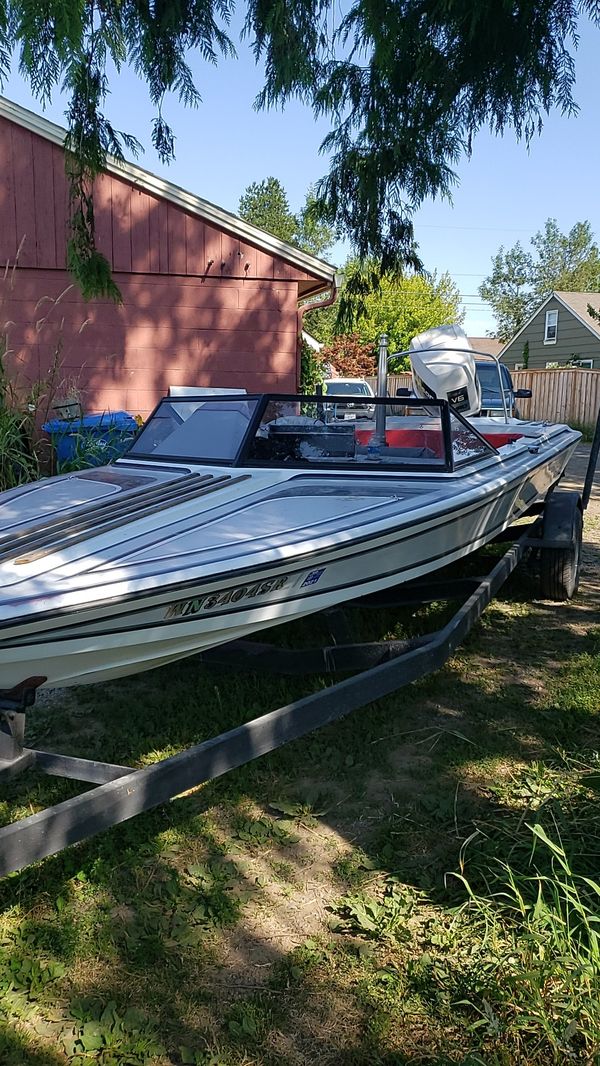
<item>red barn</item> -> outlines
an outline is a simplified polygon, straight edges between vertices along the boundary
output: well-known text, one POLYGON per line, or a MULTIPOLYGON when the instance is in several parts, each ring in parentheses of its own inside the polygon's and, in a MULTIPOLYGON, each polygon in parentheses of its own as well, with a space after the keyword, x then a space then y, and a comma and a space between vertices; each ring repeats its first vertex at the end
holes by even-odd
POLYGON ((95 187, 97 244, 109 261, 124 301, 121 307, 104 300, 85 302, 65 267, 68 197, 64 166, 64 129, 19 106, 0 98, 0 263, 6 268, 0 294, 0 333, 8 339, 7 367, 22 389, 40 379, 53 403, 71 392, 80 393, 86 411, 121 410, 146 414, 171 384, 242 386, 255 391, 296 391, 299 374, 299 300, 334 288, 333 267, 134 164, 110 161, 95 187))

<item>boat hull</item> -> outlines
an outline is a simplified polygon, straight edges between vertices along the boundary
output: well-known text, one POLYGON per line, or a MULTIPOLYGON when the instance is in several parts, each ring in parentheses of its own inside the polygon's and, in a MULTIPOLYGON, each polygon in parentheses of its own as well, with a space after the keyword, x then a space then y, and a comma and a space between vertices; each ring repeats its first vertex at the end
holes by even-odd
POLYGON ((462 496, 459 503, 448 494, 445 505, 427 513, 408 512, 393 525, 374 522, 316 550, 313 540, 299 545, 284 558, 265 560, 258 566, 229 570, 208 577, 197 571, 171 585, 161 581, 139 592, 19 622, 3 631, 0 643, 0 689, 8 690, 34 675, 45 679, 39 687, 59 687, 110 680, 163 665, 253 633, 430 573, 477 550, 525 513, 553 487, 563 471, 576 442, 508 477, 497 479, 494 489, 484 483, 462 496))

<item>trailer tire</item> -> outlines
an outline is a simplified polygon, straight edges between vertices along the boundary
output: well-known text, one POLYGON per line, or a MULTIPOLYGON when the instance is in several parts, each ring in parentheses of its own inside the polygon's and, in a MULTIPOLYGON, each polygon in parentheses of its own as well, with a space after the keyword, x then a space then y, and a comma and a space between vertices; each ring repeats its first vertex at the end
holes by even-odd
MULTIPOLYGON (((540 555, 540 580, 542 598, 558 601, 570 600, 577 591, 579 583, 582 544, 583 518, 578 496, 573 494, 577 501, 572 508, 572 527, 570 543, 560 548, 542 548, 540 555)), ((550 539, 553 535, 553 525, 550 514, 548 520, 544 517, 544 535, 550 539)))

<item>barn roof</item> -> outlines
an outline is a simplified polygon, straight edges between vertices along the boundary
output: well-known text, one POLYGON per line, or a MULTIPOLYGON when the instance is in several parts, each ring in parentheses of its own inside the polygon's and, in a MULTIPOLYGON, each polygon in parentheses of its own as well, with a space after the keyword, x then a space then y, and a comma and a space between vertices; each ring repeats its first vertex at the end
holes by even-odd
MULTIPOLYGON (((246 221, 218 206, 128 161, 120 161, 109 155, 105 168, 107 172, 132 182, 138 187, 155 196, 173 203, 186 211, 259 247, 270 254, 283 259, 327 284, 333 286, 335 282, 335 267, 246 221)), ((0 96, 0 116, 9 120, 63 148, 67 131, 62 127, 35 113, 0 96)))

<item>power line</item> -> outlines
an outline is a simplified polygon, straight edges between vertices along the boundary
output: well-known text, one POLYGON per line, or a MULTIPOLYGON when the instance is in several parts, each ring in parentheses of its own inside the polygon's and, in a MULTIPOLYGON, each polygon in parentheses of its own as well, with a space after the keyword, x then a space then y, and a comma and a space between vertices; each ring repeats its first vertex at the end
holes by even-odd
POLYGON ((494 227, 472 226, 463 226, 447 224, 427 224, 416 221, 414 222, 415 229, 421 228, 463 230, 480 232, 521 233, 533 234, 535 231, 531 229, 505 227, 503 226, 494 227))

